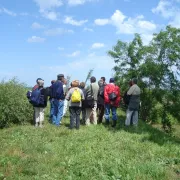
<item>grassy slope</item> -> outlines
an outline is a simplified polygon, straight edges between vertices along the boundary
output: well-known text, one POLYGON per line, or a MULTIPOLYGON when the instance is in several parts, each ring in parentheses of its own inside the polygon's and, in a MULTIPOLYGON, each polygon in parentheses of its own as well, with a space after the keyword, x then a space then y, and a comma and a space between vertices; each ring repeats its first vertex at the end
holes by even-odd
MULTIPOLYGON (((138 128, 134 129, 133 127, 127 128, 122 127, 123 121, 119 122, 117 128, 115 129, 101 125, 87 127, 81 126, 79 131, 75 130, 71 131, 66 127, 68 125, 69 119, 65 119, 62 127, 57 128, 47 123, 43 129, 37 129, 29 125, 25 126, 19 126, 6 129, 0 131, 0 145, 0 179, 40 179, 52 180, 57 179, 67 179, 72 180, 76 179, 89 180, 104 179, 102 180, 111 179, 127 179, 148 180, 146 179, 169 180, 180 179, 180 139, 177 137, 170 137, 162 132, 152 127, 141 122, 138 128)), ((119 116, 119 119, 124 119, 124 116, 119 116)))

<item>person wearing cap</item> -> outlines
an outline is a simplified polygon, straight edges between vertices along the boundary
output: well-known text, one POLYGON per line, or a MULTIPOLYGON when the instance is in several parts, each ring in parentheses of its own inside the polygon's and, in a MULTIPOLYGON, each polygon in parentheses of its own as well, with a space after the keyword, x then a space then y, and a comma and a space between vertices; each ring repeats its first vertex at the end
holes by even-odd
POLYGON ((84 100, 84 95, 82 91, 79 87, 79 82, 78 80, 74 80, 72 83, 72 87, 68 92, 66 96, 66 100, 70 101, 69 102, 70 119, 70 129, 73 129, 74 127, 75 124, 76 126, 77 131, 80 127, 80 116, 82 104, 82 100, 84 100), (74 92, 75 93, 77 92, 79 93, 79 97, 80 97, 79 101, 75 102, 74 103, 72 97, 74 92))
POLYGON ((126 112, 126 118, 125 125, 128 126, 132 124, 132 125, 137 126, 138 124, 138 113, 140 102, 140 89, 137 84, 137 80, 138 79, 134 78, 132 80, 132 85, 129 90, 128 89, 127 95, 131 96, 129 101, 128 108, 126 112))
POLYGON ((35 118, 34 116, 35 120, 35 127, 43 127, 44 115, 44 110, 47 105, 47 98, 46 89, 44 87, 44 80, 40 79, 42 80, 38 80, 37 85, 39 86, 36 88, 40 89, 41 93, 41 97, 42 95, 44 102, 42 106, 42 104, 40 105, 34 105, 34 110, 35 110, 34 114, 35 118))
POLYGON ((62 82, 64 78, 64 75, 63 74, 59 74, 58 76, 57 74, 57 80, 52 86, 51 96, 53 100, 54 110, 53 114, 52 123, 57 126, 60 126, 60 122, 61 122, 63 116, 64 100, 65 98, 63 88, 63 84, 62 82))
POLYGON ((120 89, 119 87, 115 85, 115 80, 114 78, 110 78, 109 84, 106 85, 104 91, 104 95, 105 109, 105 113, 104 118, 105 116, 106 123, 108 126, 110 119, 110 110, 112 113, 112 118, 113 122, 112 123, 112 127, 115 127, 116 126, 117 116, 117 108, 119 107, 120 99, 121 99, 120 94, 120 89))
MULTIPOLYGON (((96 125, 97 123, 97 115, 96 111, 97 107, 98 94, 99 88, 98 84, 96 83, 96 79, 93 75, 90 79, 90 83, 91 83, 87 91, 87 93, 86 97, 90 96, 88 95, 90 94, 93 98, 94 99, 90 101, 92 102, 89 107, 86 108, 86 118, 85 123, 87 126, 90 125, 90 121, 91 122, 96 125)), ((86 101, 88 101, 87 99, 86 101)))

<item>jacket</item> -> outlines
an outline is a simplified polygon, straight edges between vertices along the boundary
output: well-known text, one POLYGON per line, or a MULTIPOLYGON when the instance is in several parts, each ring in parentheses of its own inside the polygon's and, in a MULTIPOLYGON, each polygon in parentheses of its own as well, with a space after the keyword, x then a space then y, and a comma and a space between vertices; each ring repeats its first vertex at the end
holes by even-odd
POLYGON ((100 106, 104 106, 104 90, 106 85, 104 83, 103 85, 99 87, 98 96, 98 105, 100 106), (103 95, 102 96, 102 94, 103 94, 103 95))
POLYGON ((51 98, 53 98, 59 100, 64 100, 65 99, 63 87, 63 83, 61 81, 57 81, 52 85, 51 94, 51 98))
POLYGON ((120 92, 120 88, 113 83, 109 83, 111 84, 107 84, 105 87, 104 92, 104 100, 105 104, 110 104, 115 107, 119 107, 120 99, 121 101, 120 92), (117 96, 116 100, 112 102, 113 101, 110 101, 109 97, 109 93, 110 95, 113 91, 117 96))

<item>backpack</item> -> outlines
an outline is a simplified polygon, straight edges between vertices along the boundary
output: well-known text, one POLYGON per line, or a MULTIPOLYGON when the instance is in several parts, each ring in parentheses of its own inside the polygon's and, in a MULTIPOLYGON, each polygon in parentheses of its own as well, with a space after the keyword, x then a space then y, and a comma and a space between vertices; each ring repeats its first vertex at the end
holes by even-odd
POLYGON ((125 105, 128 105, 130 101, 131 95, 128 95, 127 92, 128 91, 126 91, 123 97, 123 102, 124 100, 125 105))
POLYGON ((114 92, 116 87, 115 85, 113 92, 112 91, 109 95, 109 100, 111 101, 115 101, 117 97, 117 94, 114 92))
POLYGON ((74 90, 71 97, 71 102, 73 103, 77 103, 81 102, 81 94, 79 90, 78 89, 74 89, 74 90))
POLYGON ((44 95, 41 94, 41 92, 42 88, 39 89, 38 87, 37 89, 33 90, 30 97, 30 100, 29 100, 31 104, 35 106, 44 105, 44 95))
POLYGON ((26 96, 28 99, 29 101, 32 94, 32 91, 29 90, 26 94, 26 96))

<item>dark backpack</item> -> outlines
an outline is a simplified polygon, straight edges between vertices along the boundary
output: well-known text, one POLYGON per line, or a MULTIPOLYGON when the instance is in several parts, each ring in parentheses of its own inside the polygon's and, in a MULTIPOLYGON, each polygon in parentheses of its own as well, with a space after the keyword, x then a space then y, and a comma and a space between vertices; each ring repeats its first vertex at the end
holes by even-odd
POLYGON ((109 95, 109 100, 111 101, 115 101, 117 97, 117 94, 114 92, 116 87, 115 85, 113 92, 112 91, 109 95))
POLYGON ((28 99, 29 101, 32 94, 32 91, 29 90, 26 94, 26 96, 28 99))
POLYGON ((123 102, 124 100, 125 105, 128 105, 130 101, 131 95, 128 95, 127 92, 128 91, 126 91, 123 97, 123 102))
POLYGON ((42 88, 39 89, 38 87, 37 89, 33 90, 31 94, 30 100, 29 100, 32 105, 35 106, 44 105, 44 95, 41 94, 41 92, 42 88))

